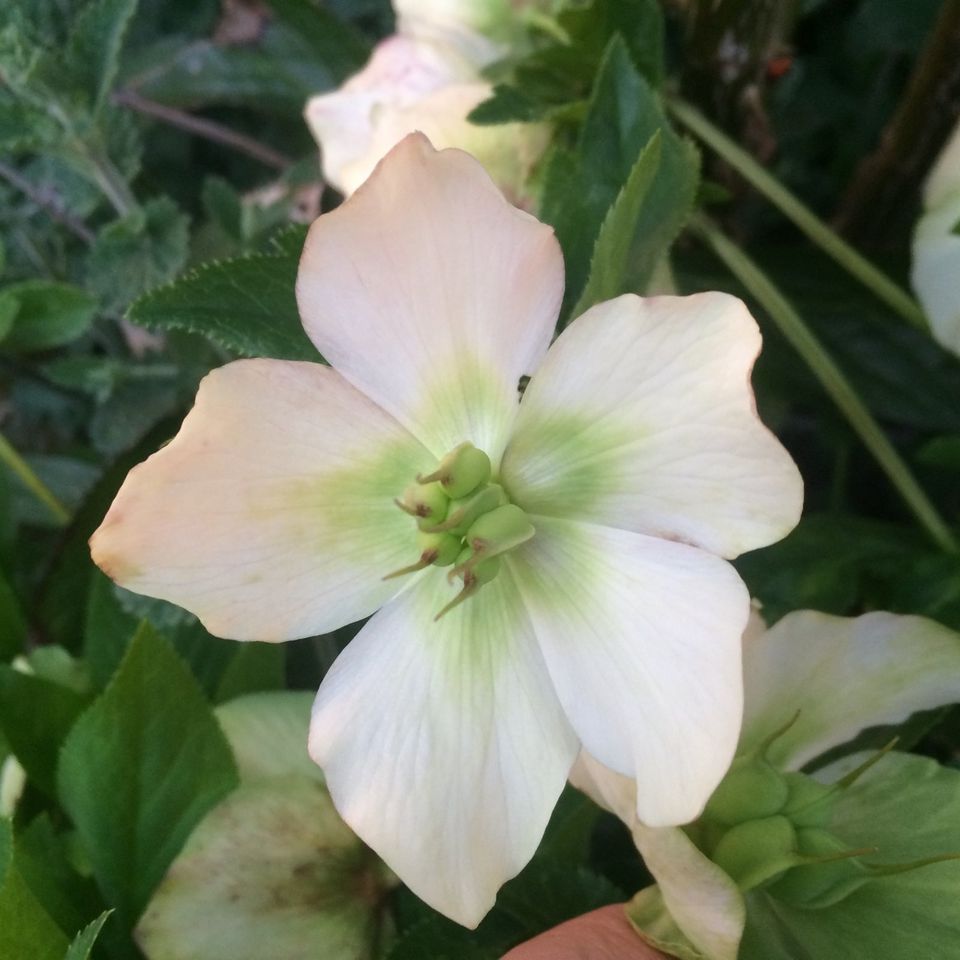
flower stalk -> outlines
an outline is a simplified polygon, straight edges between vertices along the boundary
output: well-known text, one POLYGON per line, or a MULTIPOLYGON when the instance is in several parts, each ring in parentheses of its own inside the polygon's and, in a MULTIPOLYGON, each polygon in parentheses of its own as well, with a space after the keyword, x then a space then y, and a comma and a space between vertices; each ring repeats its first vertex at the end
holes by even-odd
POLYGON ((960 547, 955 536, 918 483, 910 469, 883 431, 841 370, 799 314, 769 278, 743 250, 725 236, 709 218, 699 214, 690 225, 734 275, 761 304, 786 338, 798 352, 868 449, 921 525, 940 549, 956 553, 960 547))
POLYGON ((921 308, 912 297, 843 239, 745 151, 693 107, 682 100, 674 98, 667 101, 668 108, 679 122, 712 149, 799 228, 807 237, 852 276, 858 280, 878 298, 914 327, 927 330, 928 324, 921 308))

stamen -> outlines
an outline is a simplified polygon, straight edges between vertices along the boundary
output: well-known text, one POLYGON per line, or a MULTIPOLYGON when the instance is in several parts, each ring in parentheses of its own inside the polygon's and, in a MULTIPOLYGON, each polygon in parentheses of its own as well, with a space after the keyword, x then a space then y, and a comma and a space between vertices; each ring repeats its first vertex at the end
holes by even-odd
POLYGON ((438 550, 429 550, 423 552, 419 561, 406 567, 394 571, 382 577, 384 581, 402 576, 419 571, 434 563, 438 556, 438 550))

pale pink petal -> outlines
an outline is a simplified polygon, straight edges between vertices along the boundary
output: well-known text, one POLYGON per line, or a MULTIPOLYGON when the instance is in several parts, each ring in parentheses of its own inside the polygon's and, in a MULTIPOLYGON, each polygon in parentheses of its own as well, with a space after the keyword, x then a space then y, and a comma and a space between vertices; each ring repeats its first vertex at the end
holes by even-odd
POLYGON ((333 371, 319 364, 270 360, 240 360, 212 372, 202 381, 195 404, 174 440, 129 474, 91 544, 94 561, 119 584, 135 592, 173 602, 195 613, 213 634, 243 640, 281 641, 325 632, 366 616, 397 592, 398 581, 383 582, 381 576, 417 558, 412 521, 391 503, 418 471, 429 468, 431 457, 400 425, 333 371))
POLYGON ((553 230, 508 204, 476 160, 457 150, 435 151, 424 135, 412 134, 396 145, 359 190, 340 207, 316 220, 307 238, 297 283, 298 300, 306 332, 327 360, 352 383, 399 420, 439 457, 466 440, 485 450, 496 465, 516 415, 519 377, 535 368, 548 346, 563 291, 563 261, 553 230))
POLYGON ((372 155, 375 121, 385 112, 392 113, 410 106, 434 91, 473 78, 473 72, 454 54, 444 55, 440 47, 395 34, 378 44, 365 67, 346 81, 339 89, 312 97, 307 103, 304 114, 307 124, 322 149, 323 174, 326 180, 343 193, 351 193, 372 169, 379 157, 372 157, 363 176, 356 180, 354 166, 372 155))
POLYGON ((526 390, 518 422, 503 461, 502 480, 516 502, 529 512, 575 518, 691 543, 728 558, 780 539, 798 522, 802 503, 802 479, 788 454, 757 417, 749 374, 760 347, 760 332, 742 302, 723 293, 705 293, 692 296, 640 298, 631 294, 597 305, 572 323, 560 336, 526 390))
POLYGON ((638 781, 637 811, 648 825, 663 826, 688 822, 698 815, 732 760, 740 725, 742 705, 740 637, 749 613, 749 594, 730 564, 697 548, 626 531, 533 516, 536 536, 506 558, 520 588, 560 700, 585 749, 607 766, 638 781))
POLYGON ((375 615, 339 657, 322 684, 316 700, 310 732, 310 753, 322 768, 340 814, 419 897, 450 918, 473 928, 492 906, 499 886, 525 865, 536 850, 577 751, 577 741, 563 715, 516 589, 504 573, 438 622, 432 618, 454 593, 442 572, 433 570, 375 615))

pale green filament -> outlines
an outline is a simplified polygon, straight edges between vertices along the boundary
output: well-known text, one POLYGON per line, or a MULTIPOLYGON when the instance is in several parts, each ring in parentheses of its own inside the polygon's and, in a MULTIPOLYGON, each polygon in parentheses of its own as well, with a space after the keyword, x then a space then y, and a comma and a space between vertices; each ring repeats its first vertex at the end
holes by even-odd
POLYGON ((395 502, 399 508, 416 519, 419 560, 383 577, 389 579, 413 573, 431 566, 452 566, 447 579, 460 579, 464 585, 460 591, 437 615, 438 619, 470 597, 499 573, 502 555, 530 539, 535 531, 526 514, 518 507, 510 503, 502 487, 491 479, 490 457, 469 443, 462 443, 444 457, 434 472, 419 477, 395 502))

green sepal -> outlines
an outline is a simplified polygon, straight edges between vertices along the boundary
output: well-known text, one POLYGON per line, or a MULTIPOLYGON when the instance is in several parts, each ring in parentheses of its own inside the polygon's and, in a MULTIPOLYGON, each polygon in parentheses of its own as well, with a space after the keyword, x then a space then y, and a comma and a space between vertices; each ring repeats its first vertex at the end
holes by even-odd
POLYGON ((741 890, 748 891, 775 878, 797 863, 796 833, 790 821, 785 816, 774 816, 761 819, 753 820, 734 826, 724 834, 711 854, 711 859, 733 879, 741 890))
POLYGON ((761 756, 744 756, 736 759, 728 772, 709 800, 703 814, 704 819, 711 820, 730 826, 752 820, 770 817, 782 811, 789 798, 789 789, 784 777, 761 756))
POLYGON ((802 863, 791 869, 767 888, 767 892, 780 901, 809 909, 820 909, 839 902, 871 879, 869 870, 853 856, 846 856, 850 851, 849 846, 833 834, 819 827, 811 827, 797 830, 798 851, 801 857, 826 858, 823 862, 802 863))

